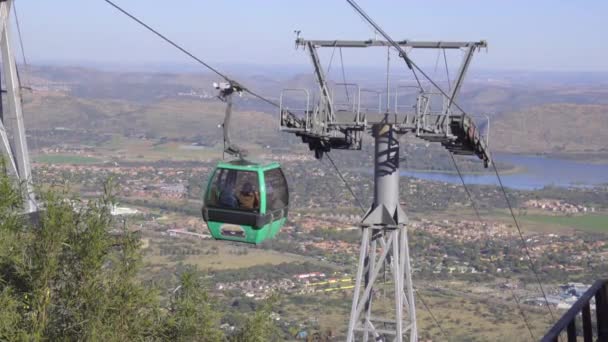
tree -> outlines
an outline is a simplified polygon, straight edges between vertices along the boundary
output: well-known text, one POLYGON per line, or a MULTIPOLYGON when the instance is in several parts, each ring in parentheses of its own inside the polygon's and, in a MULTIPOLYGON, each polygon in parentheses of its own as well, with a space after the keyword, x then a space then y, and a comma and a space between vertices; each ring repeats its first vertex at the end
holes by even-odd
POLYGON ((166 338, 173 341, 199 341, 206 342, 221 341, 223 338, 223 334, 219 328, 219 315, 210 298, 198 279, 195 271, 189 270, 181 274, 180 285, 174 292, 170 310, 171 314, 167 320, 165 335, 166 338))
POLYGON ((139 238, 114 222, 109 212, 112 202, 109 191, 101 199, 85 204, 75 199, 65 200, 66 194, 45 193, 43 197, 44 209, 36 226, 29 222, 20 213, 20 195, 5 173, 0 173, 0 302, 3 308, 0 326, 0 339, 15 340, 104 340, 113 341, 139 339, 147 337, 154 338, 160 318, 158 297, 153 290, 145 288, 136 279, 140 266, 139 238))
MULTIPOLYGON (((222 341, 227 339, 219 328, 221 313, 217 304, 204 289, 197 272, 186 270, 181 276, 179 289, 172 294, 169 308, 161 307, 159 290, 144 285, 138 278, 142 265, 142 254, 139 235, 127 230, 124 223, 116 222, 109 211, 114 203, 109 185, 105 187, 104 197, 86 203, 63 192, 49 192, 41 195, 45 206, 36 225, 21 214, 21 193, 3 169, 0 159, 0 340, 21 341, 63 340, 124 341, 142 340, 159 341, 222 341)), ((275 329, 270 318, 270 305, 247 318, 235 341, 268 341, 275 337, 275 329)))
POLYGON ((242 328, 237 331, 237 333, 228 339, 232 342, 258 342, 279 341, 280 339, 278 335, 279 331, 274 323, 272 308, 277 301, 277 298, 269 298, 261 308, 251 313, 245 318, 245 322, 242 328))

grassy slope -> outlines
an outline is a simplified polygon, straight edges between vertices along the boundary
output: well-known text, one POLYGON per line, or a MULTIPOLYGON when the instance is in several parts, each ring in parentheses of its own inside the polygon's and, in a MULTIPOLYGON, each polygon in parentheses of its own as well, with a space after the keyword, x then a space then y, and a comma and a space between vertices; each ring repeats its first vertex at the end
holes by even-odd
MULTIPOLYGON (((145 134, 152 137, 175 139, 202 137, 208 142, 221 140, 222 132, 218 126, 224 119, 225 105, 218 101, 204 101, 185 98, 165 98, 146 105, 122 100, 90 99, 68 96, 36 95, 28 99, 25 107, 26 123, 30 129, 52 129, 56 127, 63 127, 79 131, 88 130, 94 134, 145 134)), ((271 115, 265 113, 239 110, 239 103, 237 99, 233 121, 233 140, 260 143, 267 143, 278 135, 278 121, 271 115)))
POLYGON ((541 223, 553 226, 557 225, 571 228, 593 232, 608 232, 608 215, 604 214, 587 214, 589 215, 571 216, 560 216, 538 215, 531 215, 521 216, 520 218, 525 222, 541 223))
POLYGON ((217 254, 213 253, 196 255, 186 255, 181 262, 188 265, 196 265, 200 269, 218 270, 247 268, 252 266, 270 264, 274 265, 283 263, 300 262, 308 261, 318 263, 316 259, 293 254, 277 252, 243 244, 237 244, 211 240, 196 240, 174 239, 171 245, 165 245, 167 237, 163 240, 152 238, 147 240, 148 247, 146 249, 145 260, 148 265, 153 265, 156 267, 169 267, 173 266, 179 262, 176 258, 169 255, 161 255, 161 247, 171 250, 175 250, 178 253, 189 250, 193 248, 198 248, 204 251, 210 251, 213 247, 217 247, 217 254), (247 255, 242 253, 246 251, 247 255))
MULTIPOLYGON (((429 313, 429 309, 437 320, 450 341, 526 341, 531 338, 515 303, 511 300, 506 301, 488 296, 479 296, 448 290, 431 290, 419 288, 417 297, 416 308, 419 336, 421 340, 445 341, 443 334, 429 313), (421 295, 426 306, 420 301, 421 295)), ((285 311, 290 319, 303 322, 311 320, 318 322, 322 332, 331 329, 338 337, 344 337, 348 322, 352 292, 347 290, 342 292, 316 293, 313 299, 305 299, 293 304, 294 298, 286 299, 285 311)), ((526 316, 531 323, 533 333, 537 340, 544 334, 550 325, 548 313, 545 309, 523 305, 526 316)), ((393 308, 393 304, 383 297, 383 290, 379 290, 375 301, 374 308, 384 308, 386 312, 382 313, 374 309, 373 315, 380 317, 391 317, 387 312, 393 308)), ((390 296, 392 284, 387 290, 387 296, 390 296)))
POLYGON ((96 158, 83 156, 58 154, 56 155, 40 155, 35 157, 34 161, 39 163, 56 164, 94 164, 102 162, 102 160, 96 158))
POLYGON ((548 104, 529 108, 520 111, 503 114, 492 123, 492 143, 495 148, 511 152, 583 152, 608 150, 608 105, 560 104, 548 104))

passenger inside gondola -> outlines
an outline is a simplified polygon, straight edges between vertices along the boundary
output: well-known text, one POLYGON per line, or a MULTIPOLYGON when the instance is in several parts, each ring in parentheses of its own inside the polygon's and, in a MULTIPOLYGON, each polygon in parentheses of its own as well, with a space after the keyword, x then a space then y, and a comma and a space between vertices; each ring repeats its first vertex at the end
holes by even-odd
POLYGON ((202 210, 202 215, 205 220, 212 235, 215 239, 237 241, 257 244, 274 237, 285 223, 288 215, 289 197, 287 183, 279 164, 275 163, 258 165, 240 161, 228 163, 220 163, 209 182, 202 210))
POLYGON ((216 174, 211 186, 211 191, 208 192, 207 204, 212 207, 228 209, 235 209, 259 212, 261 202, 258 190, 257 172, 229 170, 220 170, 216 174))
POLYGON ((219 202, 220 206, 230 208, 237 208, 238 206, 238 200, 234 193, 234 189, 232 184, 228 183, 224 187, 220 192, 219 202))
POLYGON ((238 201, 240 208, 250 210, 259 209, 259 205, 260 201, 259 199, 259 195, 250 182, 245 182, 242 187, 241 191, 237 195, 238 201))

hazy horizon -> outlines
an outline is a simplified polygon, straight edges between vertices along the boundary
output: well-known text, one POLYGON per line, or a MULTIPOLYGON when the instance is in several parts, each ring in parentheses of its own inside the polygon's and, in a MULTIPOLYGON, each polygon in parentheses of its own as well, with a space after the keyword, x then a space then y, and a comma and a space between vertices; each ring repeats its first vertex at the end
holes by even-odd
MULTIPOLYGON (((608 71, 608 45, 596 43, 603 41, 604 16, 608 11, 608 3, 600 1, 587 1, 584 6, 575 3, 544 0, 531 3, 522 0, 490 3, 478 0, 464 2, 418 1, 403 3, 362 0, 360 5, 395 39, 429 40, 488 41, 488 51, 476 55, 473 66, 476 70, 577 71, 608 71)), ((136 1, 121 0, 117 3, 211 64, 284 65, 309 66, 309 58, 303 51, 294 49, 294 30, 301 30, 303 37, 313 39, 371 39, 375 34, 344 1, 325 2, 314 0, 301 3, 274 0, 262 2, 206 2, 187 0, 171 6, 157 0, 146 1, 144 5, 136 1)), ((92 64, 155 65, 195 65, 179 52, 102 1, 75 3, 64 0, 52 2, 16 2, 27 56, 32 63, 92 64)), ((370 66, 383 63, 382 54, 349 50, 345 52, 345 62, 353 65, 370 66)), ((434 55, 413 53, 412 57, 419 65, 433 64, 434 55)))
MULTIPOLYGON (((486 68, 477 68, 472 66, 467 74, 468 82, 476 80, 501 80, 517 83, 536 82, 555 82, 565 84, 586 84, 599 86, 608 84, 608 71, 537 70, 486 68)), ((45 63, 29 63, 30 67, 39 68, 80 68, 97 72, 122 73, 215 75, 207 69, 196 64, 186 63, 146 63, 142 64, 101 62, 46 61, 45 63)), ((313 69, 311 64, 256 64, 234 63, 210 63, 225 74, 235 77, 256 77, 265 76, 276 81, 286 80, 306 75, 313 77, 313 69)), ((386 76, 385 65, 374 66, 368 65, 349 65, 348 70, 348 78, 350 79, 370 76, 370 74, 377 74, 377 78, 382 79, 386 76)), ((408 79, 408 71, 403 61, 398 61, 398 65, 394 67, 391 73, 391 78, 398 77, 404 81, 408 79)), ((445 74, 437 73, 431 76, 435 80, 445 79, 445 74)), ((341 79, 339 74, 329 74, 328 79, 341 79)), ((426 71, 432 70, 432 66, 420 65, 426 71)))

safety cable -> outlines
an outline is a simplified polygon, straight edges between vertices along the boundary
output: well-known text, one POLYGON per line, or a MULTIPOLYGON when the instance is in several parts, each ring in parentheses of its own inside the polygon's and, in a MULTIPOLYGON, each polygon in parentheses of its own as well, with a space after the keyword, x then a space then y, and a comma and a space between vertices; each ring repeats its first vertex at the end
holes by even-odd
POLYGON ((17 12, 16 3, 13 3, 13 9, 16 25, 19 40, 20 46, 23 62, 26 67, 28 66, 28 62, 27 60, 22 36, 20 23, 18 14, 17 12))
POLYGON ((510 200, 509 199, 504 186, 502 180, 495 163, 492 163, 492 165, 500 185, 503 194, 511 215, 516 226, 518 233, 526 254, 529 261, 530 267, 534 274, 538 283, 545 302, 550 314, 553 321, 555 321, 555 318, 553 312, 550 307, 547 296, 545 292, 539 277, 534 261, 532 257, 518 221, 516 217, 510 200))
POLYGON ((138 18, 113 2, 109 0, 103 0, 112 6, 119 11, 150 31, 156 35, 188 56, 218 75, 223 78, 227 81, 232 81, 228 76, 222 73, 213 67, 197 57, 181 46, 173 41, 138 18))
MULTIPOLYGON (((489 234, 487 225, 484 224, 476 204, 465 182, 461 171, 452 153, 448 153, 451 157, 454 166, 458 174, 465 191, 474 210, 480 225, 484 228, 486 239, 486 246, 491 239, 489 234)), ((522 317, 527 328, 531 336, 533 341, 537 341, 532 331, 531 326, 526 315, 517 298, 513 289, 510 289, 511 295, 518 308, 519 312, 522 317)), ((550 304, 546 301, 547 306, 550 304)))
POLYGON ((353 0, 347 0, 348 3, 359 13, 362 18, 374 28, 376 32, 380 33, 383 37, 393 45, 394 45, 395 49, 401 53, 401 57, 403 58, 410 69, 412 69, 411 60, 407 57, 407 53, 395 42, 391 39, 389 35, 385 32, 382 29, 378 24, 376 24, 372 18, 368 16, 366 12, 353 0))
POLYGON ((343 182, 347 189, 351 194, 356 201, 362 212, 365 213, 366 211, 365 207, 361 201, 355 193, 335 163, 333 159, 329 153, 326 153, 327 156, 330 162, 337 173, 339 177, 343 182))
POLYGON ((448 86, 448 91, 451 91, 451 83, 449 71, 447 57, 446 53, 446 49, 443 49, 444 62, 446 71, 447 82, 448 86))
POLYGON ((441 333, 444 337, 446 341, 450 341, 448 336, 442 327, 429 307, 424 299, 424 298, 417 289, 414 289, 414 293, 415 292, 417 297, 429 313, 436 326, 438 327, 441 333))
POLYGON ((343 59, 342 49, 340 46, 339 50, 341 65, 342 76, 345 90, 345 92, 347 99, 347 101, 350 105, 350 98, 347 84, 346 80, 345 69, 343 59))
MULTIPOLYGON (((525 314, 521 305, 512 288, 510 290, 512 297, 516 303, 519 311, 521 315, 524 319, 524 322, 531 337, 532 341, 537 341, 537 340, 531 328, 531 326, 525 314)), ((558 340, 559 342, 559 337, 558 340)))
POLYGON ((178 44, 144 22, 115 3, 109 0, 102 0, 104 1, 116 9, 154 34, 182 52, 197 62, 224 79, 229 83, 238 85, 243 91, 275 107, 280 108, 279 104, 260 95, 225 75, 218 70, 202 60, 178 44))
POLYGON ((441 50, 439 50, 438 49, 433 71, 433 76, 436 77, 437 77, 437 72, 439 63, 439 59, 441 54, 441 50))
POLYGON ((425 73, 412 59, 408 57, 404 49, 396 42, 374 22, 372 18, 367 15, 360 6, 358 6, 354 0, 346 0, 366 21, 376 28, 395 49, 400 52, 400 57, 402 57, 406 63, 408 67, 412 71, 419 88, 422 92, 424 89, 416 72, 416 70, 444 96, 450 100, 450 104, 454 106, 464 114, 467 113, 454 101, 453 97, 449 96, 442 88, 425 73))
POLYGON ((330 72, 332 65, 335 53, 337 47, 336 46, 337 40, 334 44, 330 58, 330 60, 329 60, 326 72, 327 77, 329 77, 330 72))
POLYGON ((421 83, 413 67, 414 65, 411 59, 407 55, 406 51, 403 49, 384 31, 382 29, 379 25, 374 22, 372 18, 368 16, 362 8, 353 0, 346 0, 360 15, 366 21, 379 33, 399 52, 400 57, 402 57, 406 63, 409 69, 412 70, 413 74, 420 89, 423 88, 421 83))
MULTIPOLYGON (((28 65, 29 67, 28 61, 26 57, 24 46, 19 18, 16 7, 14 2, 12 7, 16 25, 18 36, 20 47, 22 57, 24 70, 27 75, 28 69, 28 65)), ((17 77, 20 89, 26 89, 31 91, 32 90, 30 82, 29 83, 25 76, 22 83, 21 73, 17 65, 16 66, 17 77)))
MULTIPOLYGON (((15 66, 17 75, 17 80, 19 84, 19 89, 24 89, 33 92, 31 80, 31 69, 30 69, 24 46, 23 37, 18 13, 17 11, 16 2, 14 2, 12 6, 13 13, 15 20, 21 53, 22 60, 23 66, 23 78, 21 73, 17 64, 17 62, 15 66)), ((35 151, 39 151, 40 143, 40 138, 38 134, 33 134, 33 138, 31 140, 33 143, 33 147, 35 151)), ((20 100, 23 101, 23 98, 20 100)))
POLYGON ((481 216, 478 209, 476 204, 472 197, 472 196, 464 180, 464 178, 457 164, 454 156, 452 153, 448 152, 455 167, 457 171, 459 177, 466 193, 473 208, 477 218, 479 222, 483 225, 482 222, 481 216))

